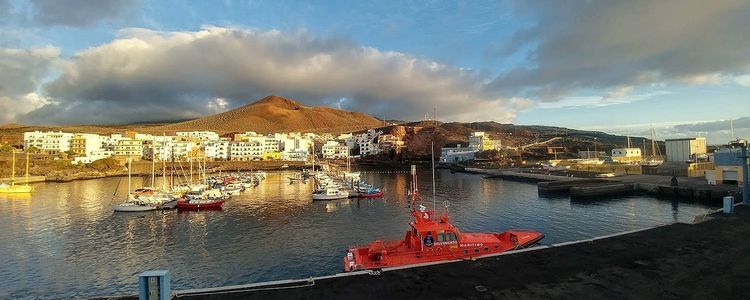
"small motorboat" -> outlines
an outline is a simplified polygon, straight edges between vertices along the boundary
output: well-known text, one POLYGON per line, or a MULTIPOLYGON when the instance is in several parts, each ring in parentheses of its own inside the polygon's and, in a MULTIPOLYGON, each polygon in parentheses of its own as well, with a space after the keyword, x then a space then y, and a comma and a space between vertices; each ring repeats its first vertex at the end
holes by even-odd
POLYGON ((113 207, 115 212, 141 212, 157 210, 158 206, 148 205, 141 203, 133 202, 129 201, 121 204, 116 205, 113 207))
POLYGON ((203 210, 220 209, 225 202, 224 198, 218 198, 214 199, 210 198, 199 198, 187 197, 177 202, 177 210, 203 210))
POLYGON ((350 246, 343 260, 344 272, 402 266, 423 263, 461 259, 471 259, 479 257, 533 246, 545 236, 541 232, 530 230, 509 230, 497 233, 463 233, 450 222, 447 211, 439 215, 433 210, 419 203, 421 198, 416 187, 416 168, 412 165, 412 173, 413 179, 410 190, 411 200, 411 213, 414 220, 409 223, 410 227, 403 240, 382 241, 377 240, 365 246, 350 246))
POLYGON ((358 196, 360 197, 358 198, 378 198, 383 197, 384 193, 381 190, 377 189, 373 189, 366 192, 360 192, 358 196))
POLYGON ((315 191, 312 195, 312 200, 330 200, 345 199, 349 197, 349 192, 341 190, 337 188, 328 188, 324 189, 315 191))

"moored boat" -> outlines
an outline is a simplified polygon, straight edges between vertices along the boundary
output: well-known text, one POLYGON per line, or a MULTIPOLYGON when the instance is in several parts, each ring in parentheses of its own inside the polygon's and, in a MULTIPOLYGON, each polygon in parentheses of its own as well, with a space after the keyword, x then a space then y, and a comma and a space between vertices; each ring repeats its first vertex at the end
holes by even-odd
POLYGON ((349 193, 347 191, 343 191, 337 188, 324 188, 326 189, 315 191, 312 195, 312 200, 330 200, 345 199, 349 197, 349 193))
POLYGON ((463 233, 451 223, 447 212, 437 215, 434 209, 429 209, 422 204, 416 185, 416 173, 414 165, 411 170, 413 178, 411 192, 411 213, 414 220, 409 223, 410 227, 403 240, 382 241, 377 240, 365 246, 353 246, 349 248, 343 260, 345 272, 401 266, 440 261, 445 261, 459 259, 470 259, 490 254, 494 254, 529 247, 541 240, 544 236, 541 232, 530 230, 509 230, 497 233, 463 233))
POLYGON ((194 199, 190 200, 177 201, 177 210, 202 210, 217 209, 221 209, 221 208, 225 201, 222 199, 194 199))

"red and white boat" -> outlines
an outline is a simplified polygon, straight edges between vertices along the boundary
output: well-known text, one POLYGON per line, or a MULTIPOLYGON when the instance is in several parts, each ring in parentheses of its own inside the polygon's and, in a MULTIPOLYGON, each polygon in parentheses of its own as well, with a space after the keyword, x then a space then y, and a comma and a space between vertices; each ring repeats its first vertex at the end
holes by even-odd
POLYGON ((411 202, 413 221, 409 223, 410 227, 403 240, 382 241, 378 240, 373 242, 366 246, 353 246, 349 248, 347 253, 343 260, 345 272, 401 266, 431 262, 459 259, 469 259, 490 254, 494 254, 532 246, 541 240, 544 236, 541 232, 530 230, 511 230, 495 233, 468 233, 462 232, 451 224, 447 212, 437 215, 433 209, 429 209, 422 204, 416 186, 416 169, 412 166, 412 177, 411 202))
POLYGON ((183 200, 185 199, 180 199, 177 203, 178 210, 204 210, 221 209, 222 205, 224 204, 224 200, 220 199, 194 199, 189 201, 183 200))

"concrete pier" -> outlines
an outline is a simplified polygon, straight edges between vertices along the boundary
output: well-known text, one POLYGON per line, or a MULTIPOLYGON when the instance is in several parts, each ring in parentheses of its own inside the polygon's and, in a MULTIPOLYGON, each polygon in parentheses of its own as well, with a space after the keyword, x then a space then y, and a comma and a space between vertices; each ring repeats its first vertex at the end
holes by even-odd
POLYGON ((177 299, 433 299, 687 299, 750 299, 750 255, 750 241, 742 237, 750 230, 750 208, 738 207, 733 215, 714 214, 706 215, 707 220, 694 224, 677 223, 585 240, 538 247, 474 260, 458 261, 407 268, 395 268, 379 272, 344 274, 315 278, 215 288, 175 291, 177 299))

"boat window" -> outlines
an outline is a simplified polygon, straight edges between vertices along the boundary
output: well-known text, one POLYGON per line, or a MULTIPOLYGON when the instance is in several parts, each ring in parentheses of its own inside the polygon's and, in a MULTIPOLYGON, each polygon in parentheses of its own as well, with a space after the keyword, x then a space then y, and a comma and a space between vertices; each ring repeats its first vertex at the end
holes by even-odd
POLYGON ((457 240, 456 237, 455 233, 451 233, 453 232, 449 233, 446 233, 446 241, 455 241, 457 240))
POLYGON ((445 237, 443 233, 439 233, 438 236, 438 242, 443 242, 445 241, 445 237))
POLYGON ((464 253, 467 254, 468 254, 468 250, 464 250, 464 253))
POLYGON ((478 249, 474 249, 475 254, 476 253, 480 252, 480 250, 478 249))
POLYGON ((487 251, 490 249, 487 247, 485 247, 484 250, 487 251))

